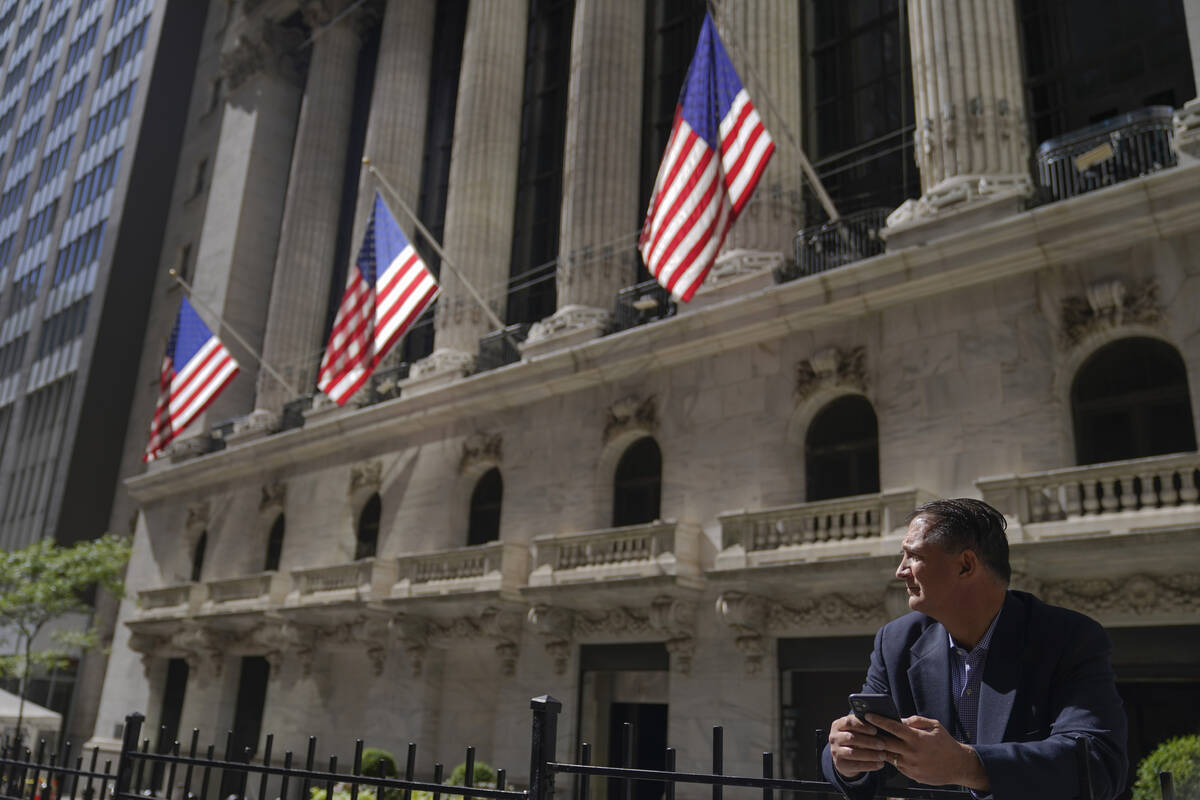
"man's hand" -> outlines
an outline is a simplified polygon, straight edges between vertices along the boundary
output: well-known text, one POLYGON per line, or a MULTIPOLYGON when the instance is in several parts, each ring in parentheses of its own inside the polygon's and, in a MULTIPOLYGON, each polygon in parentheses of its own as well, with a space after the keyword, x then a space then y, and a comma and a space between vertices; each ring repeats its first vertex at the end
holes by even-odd
POLYGON ((855 779, 863 773, 881 769, 884 764, 884 741, 877 735, 877 729, 873 726, 865 723, 852 714, 838 719, 832 723, 828 739, 834 766, 838 773, 847 779, 855 779))
POLYGON ((917 782, 931 786, 960 785, 980 791, 990 790, 990 783, 982 764, 974 749, 955 740, 937 720, 919 716, 908 717, 899 722, 868 713, 868 720, 882 730, 891 733, 895 738, 885 739, 885 757, 904 775, 917 782))

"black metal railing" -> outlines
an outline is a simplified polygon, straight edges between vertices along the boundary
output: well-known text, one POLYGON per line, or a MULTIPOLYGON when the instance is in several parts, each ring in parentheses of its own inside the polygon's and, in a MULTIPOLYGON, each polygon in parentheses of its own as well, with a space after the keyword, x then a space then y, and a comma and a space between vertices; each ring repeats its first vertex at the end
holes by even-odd
POLYGON ((1038 148, 1034 158, 1038 187, 1035 203, 1054 202, 1118 183, 1176 165, 1177 157, 1173 145, 1172 107, 1167 106, 1152 106, 1124 114, 1044 142, 1038 148))
POLYGON ((677 305, 668 290, 652 279, 620 289, 618 293, 610 332, 617 332, 658 320, 674 316, 677 311, 677 305))
MULTIPOLYGON (((317 739, 309 736, 301 766, 296 753, 287 750, 280 759, 274 752, 274 734, 266 735, 261 759, 253 759, 250 746, 237 753, 233 731, 226 735, 223 757, 217 758, 215 744, 200 748, 198 731, 193 730, 187 745, 161 737, 155 749, 142 736, 143 715, 127 716, 117 765, 108 760, 100 767, 98 750, 72 758, 69 741, 58 753, 47 754, 44 740, 36 749, 36 755, 18 741, 0 749, 0 800, 133 800, 149 797, 171 800, 257 799, 312 800, 319 790, 330 800, 337 794, 355 800, 369 792, 379 799, 414 800, 414 792, 428 793, 435 800, 452 796, 493 800, 554 800, 556 775, 575 775, 575 800, 589 800, 589 778, 613 780, 617 796, 631 800, 635 781, 662 784, 664 800, 674 800, 677 784, 710 785, 713 800, 722 800, 724 787, 760 789, 765 800, 772 800, 777 790, 813 797, 839 793, 836 787, 826 781, 776 777, 773 753, 762 753, 762 776, 725 775, 723 728, 713 728, 711 771, 678 771, 674 748, 665 748, 665 769, 640 769, 632 767, 635 730, 629 722, 623 726, 617 766, 591 765, 589 744, 581 743, 578 762, 560 761, 555 748, 561 703, 550 695, 531 699, 529 786, 525 789, 509 788, 505 769, 495 771, 495 785, 475 785, 475 749, 465 748, 465 774, 461 786, 445 782, 443 764, 435 763, 429 781, 418 777, 416 743, 408 744, 402 777, 363 774, 363 740, 355 740, 350 771, 340 770, 337 756, 330 756, 325 766, 316 763, 317 739)), ((880 788, 880 795, 931 800, 971 800, 967 791, 886 785, 880 788)), ((1080 776, 1080 800, 1092 799, 1087 739, 1080 738, 1076 746, 1080 776)), ((1159 776, 1163 800, 1174 800, 1170 774, 1159 776)))
POLYGON ((520 361, 521 354, 517 344, 524 342, 531 327, 531 323, 517 323, 490 332, 479 340, 479 351, 476 363, 476 372, 487 371, 520 361))
POLYGON ((401 362, 395 366, 374 370, 365 388, 366 397, 363 402, 364 405, 371 405, 399 397, 401 393, 400 382, 408 378, 410 373, 411 363, 401 362))
POLYGON ((891 208, 876 207, 853 213, 800 231, 794 239, 795 263, 784 267, 778 276, 781 282, 822 272, 883 253, 886 243, 881 235, 891 208))
POLYGON ((302 428, 306 422, 304 412, 312 408, 314 398, 314 394, 306 394, 284 403, 281 410, 279 432, 302 428))

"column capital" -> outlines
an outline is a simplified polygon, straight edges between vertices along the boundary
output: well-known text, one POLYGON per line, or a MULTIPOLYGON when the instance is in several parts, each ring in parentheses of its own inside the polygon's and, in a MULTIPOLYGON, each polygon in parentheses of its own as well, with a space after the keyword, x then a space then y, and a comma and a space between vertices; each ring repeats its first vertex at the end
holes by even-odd
MULTIPOLYGON (((305 0, 301 7, 302 17, 305 23, 313 32, 330 24, 351 6, 351 0, 305 0)), ((360 37, 369 29, 378 23, 382 16, 382 3, 377 0, 369 0, 338 21, 339 25, 347 27, 360 37)))
POLYGON ((269 20, 261 20, 239 35, 233 47, 221 54, 220 75, 230 90, 235 90, 256 74, 265 73, 274 74, 298 85, 302 79, 303 56, 299 50, 305 38, 300 30, 284 26, 269 20))

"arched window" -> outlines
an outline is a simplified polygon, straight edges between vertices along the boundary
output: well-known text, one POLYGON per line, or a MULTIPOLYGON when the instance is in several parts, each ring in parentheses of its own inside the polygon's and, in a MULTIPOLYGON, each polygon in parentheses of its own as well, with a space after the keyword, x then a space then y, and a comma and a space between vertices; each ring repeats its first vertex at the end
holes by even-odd
POLYGON ((279 569, 285 529, 285 516, 281 512, 277 517, 272 527, 268 539, 264 567, 264 571, 275 571, 279 569))
POLYGON ((197 584, 201 579, 206 550, 207 536, 207 531, 201 533, 194 547, 192 560, 191 581, 197 584))
POLYGON ((660 449, 652 437, 645 437, 635 442, 625 451, 617 465, 614 478, 613 513, 613 526, 618 527, 652 522, 660 517, 662 459, 660 449))
POLYGON ((381 513, 381 501, 379 495, 375 492, 367 501, 360 514, 357 531, 355 560, 376 556, 381 513))
POLYGON ((476 545, 498 540, 503 490, 503 481, 498 468, 491 468, 480 478, 472 493, 470 504, 467 545, 476 545))
POLYGON ((805 445, 806 499, 810 502, 827 499, 879 492, 878 424, 875 413, 869 401, 860 395, 847 395, 831 401, 817 413, 808 427, 805 445))
POLYGON ((1167 343, 1152 338, 1134 337, 1119 340, 1102 347, 1088 358, 1075 377, 1071 393, 1077 464, 1089 464, 1193 450, 1197 447, 1185 365, 1177 350, 1167 343))

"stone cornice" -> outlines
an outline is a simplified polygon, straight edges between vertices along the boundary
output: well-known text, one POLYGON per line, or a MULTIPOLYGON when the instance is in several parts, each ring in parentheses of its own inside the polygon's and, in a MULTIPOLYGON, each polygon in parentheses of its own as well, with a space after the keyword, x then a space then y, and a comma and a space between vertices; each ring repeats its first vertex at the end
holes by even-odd
POLYGON ((887 253, 839 269, 757 291, 649 325, 546 354, 502 370, 482 373, 433 389, 307 424, 304 428, 252 441, 131 478, 125 483, 136 500, 143 504, 234 482, 273 468, 290 469, 296 463, 357 453, 423 430, 459 419, 492 413, 711 355, 844 320, 852 316, 1053 265, 1082 261, 1147 241, 1200 229, 1200 165, 1178 167, 1062 202, 1048 205, 917 247, 887 253))

